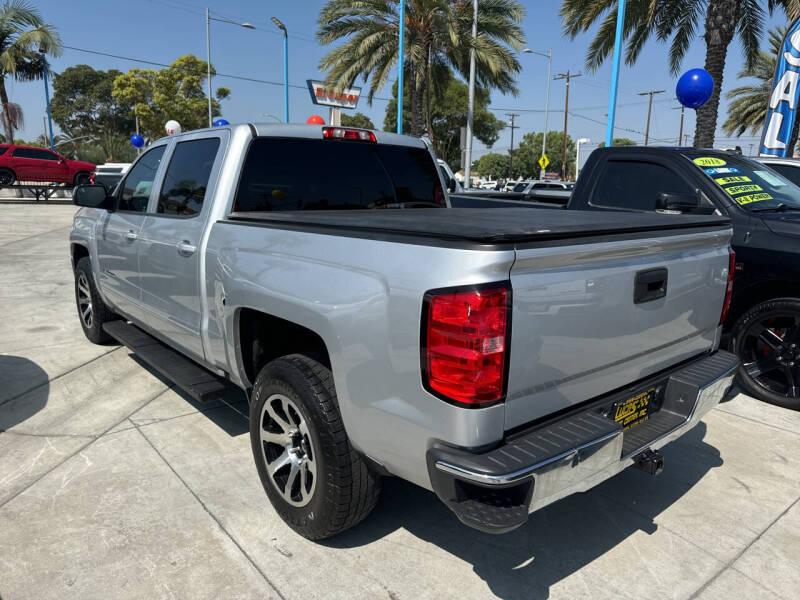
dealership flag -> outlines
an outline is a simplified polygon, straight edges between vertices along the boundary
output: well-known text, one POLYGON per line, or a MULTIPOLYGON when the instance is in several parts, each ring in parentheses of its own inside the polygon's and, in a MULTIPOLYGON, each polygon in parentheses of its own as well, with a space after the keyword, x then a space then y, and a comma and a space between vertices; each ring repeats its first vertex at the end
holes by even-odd
POLYGON ((798 79, 800 75, 800 18, 798 18, 789 29, 782 43, 776 68, 772 92, 767 110, 766 119, 759 152, 760 156, 791 156, 794 149, 788 147, 797 116, 797 108, 799 97, 798 79))

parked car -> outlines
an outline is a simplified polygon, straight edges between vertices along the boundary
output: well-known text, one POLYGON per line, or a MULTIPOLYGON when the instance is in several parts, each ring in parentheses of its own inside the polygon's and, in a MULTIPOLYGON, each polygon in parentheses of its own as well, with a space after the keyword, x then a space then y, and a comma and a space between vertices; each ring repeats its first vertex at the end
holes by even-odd
POLYGON ((451 208, 430 146, 423 140, 378 131, 309 125, 251 124, 195 131, 155 141, 133 165, 113 195, 100 186, 79 186, 72 197, 79 207, 70 237, 78 314, 87 339, 97 343, 112 337, 129 346, 139 358, 202 402, 222 396, 227 380, 248 391, 252 452, 265 492, 282 518, 299 533, 314 540, 334 535, 362 521, 375 505, 382 475, 395 475, 433 491, 467 525, 498 534, 518 527, 536 510, 574 492, 583 491, 634 464, 653 475, 664 467, 660 447, 688 431, 728 392, 739 361, 718 348, 732 277, 729 221, 723 217, 542 211, 532 220, 530 208, 484 211, 451 208))
POLYGON ((800 237, 800 188, 790 181, 797 163, 788 159, 763 159, 756 161, 727 151, 642 147, 633 148, 613 147, 597 149, 590 155, 568 204, 569 210, 663 212, 691 215, 713 213, 728 216, 733 226, 732 248, 736 253, 736 275, 732 293, 731 309, 724 320, 726 348, 738 355, 742 363, 738 380, 745 392, 764 401, 800 410, 800 237))
POLYGON ((107 188, 109 192, 112 192, 116 186, 121 180, 130 168, 131 163, 106 163, 102 165, 97 165, 90 177, 90 183, 103 185, 107 188))
POLYGON ((4 144, 0 144, 0 186, 10 186, 16 181, 46 182, 76 185, 84 184, 89 182, 91 172, 95 170, 95 165, 89 162, 69 160, 61 155, 44 148, 4 144))
POLYGON ((525 182, 520 182, 527 184, 521 188, 519 183, 512 191, 528 194, 535 190, 562 191, 567 191, 571 192, 575 186, 575 182, 570 182, 554 180, 554 181, 533 180, 525 182))
POLYGON ((760 157, 755 159, 776 171, 796 185, 800 186, 800 159, 794 158, 764 157, 760 157))
POLYGON ((441 159, 437 159, 437 163, 443 179, 445 183, 445 188, 450 192, 459 193, 463 191, 463 187, 454 174, 447 162, 441 159))

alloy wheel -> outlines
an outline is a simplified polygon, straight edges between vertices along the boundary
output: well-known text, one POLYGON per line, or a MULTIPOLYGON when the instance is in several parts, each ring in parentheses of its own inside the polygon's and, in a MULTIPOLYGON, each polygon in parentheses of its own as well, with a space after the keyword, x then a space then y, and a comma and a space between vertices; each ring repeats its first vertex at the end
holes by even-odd
POLYGON ((93 312, 91 292, 87 276, 84 272, 80 272, 78 279, 78 304, 80 316, 82 321, 87 328, 91 328, 93 321, 93 312))
POLYGON ((773 312, 752 323, 743 333, 740 348, 740 356, 744 370, 753 382, 770 393, 789 398, 796 398, 800 396, 800 315, 789 312, 773 312))
POLYGON ((282 394, 273 394, 266 400, 262 409, 260 423, 260 437, 262 452, 270 482, 278 493, 292 506, 301 507, 310 502, 315 489, 317 476, 316 457, 306 421, 294 401, 282 394))

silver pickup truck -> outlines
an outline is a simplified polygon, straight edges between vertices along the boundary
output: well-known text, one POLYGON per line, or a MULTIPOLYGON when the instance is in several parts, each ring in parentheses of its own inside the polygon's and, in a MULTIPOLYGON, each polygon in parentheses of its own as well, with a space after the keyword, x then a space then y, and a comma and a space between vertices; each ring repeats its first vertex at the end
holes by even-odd
POLYGON ((664 466, 659 448, 688 431, 729 391, 738 360, 717 348, 731 287, 730 226, 721 217, 452 208, 431 148, 422 140, 381 132, 337 127, 246 124, 175 135, 153 143, 132 166, 112 196, 101 186, 80 186, 73 196, 78 210, 70 237, 78 312, 87 337, 98 344, 114 337, 200 402, 221 397, 229 381, 249 392, 252 449, 258 474, 275 509, 292 528, 312 540, 331 536, 363 520, 376 503, 382 476, 395 475, 433 491, 467 525, 497 534, 522 525, 530 513, 573 492, 584 491, 633 464, 654 475, 664 466))

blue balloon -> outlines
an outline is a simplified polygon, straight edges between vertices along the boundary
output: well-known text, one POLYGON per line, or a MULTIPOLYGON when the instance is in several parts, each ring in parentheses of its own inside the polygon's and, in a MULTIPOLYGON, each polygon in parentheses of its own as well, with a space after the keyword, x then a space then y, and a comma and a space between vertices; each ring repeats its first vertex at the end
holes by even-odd
POLYGON ((133 134, 130 139, 132 145, 137 148, 140 148, 144 146, 144 138, 139 134, 133 134))
POLYGON ((683 74, 678 81, 676 88, 676 95, 681 104, 688 108, 697 109, 707 102, 713 93, 714 81, 710 74, 705 70, 701 68, 696 68, 688 71, 683 74))
POLYGON ((218 118, 213 122, 213 126, 215 127, 219 127, 229 125, 229 122, 223 118, 218 118))

